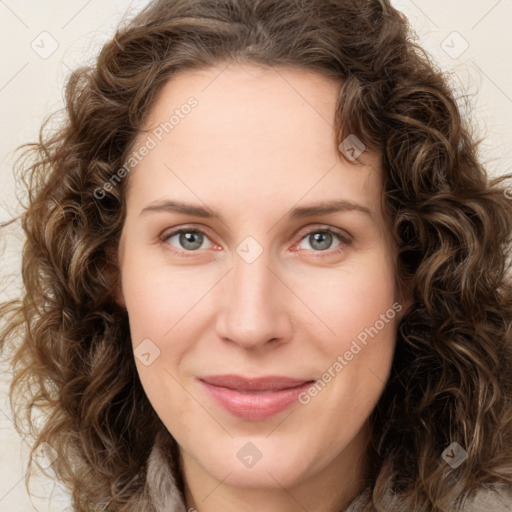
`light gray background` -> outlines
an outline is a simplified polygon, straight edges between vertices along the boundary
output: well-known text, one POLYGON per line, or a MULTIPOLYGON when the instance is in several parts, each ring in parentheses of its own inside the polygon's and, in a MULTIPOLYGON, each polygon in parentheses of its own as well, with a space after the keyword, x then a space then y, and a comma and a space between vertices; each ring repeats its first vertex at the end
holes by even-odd
MULTIPOLYGON (((129 8, 135 12, 148 0, 79 0, 28 0, 24 1, 0 0, 0 124, 1 128, 0 151, 0 222, 7 220, 17 211, 15 196, 16 186, 12 173, 15 148, 23 143, 36 140, 40 124, 45 116, 61 107, 63 84, 70 70, 93 59, 105 41, 112 36, 117 23, 129 8)), ((423 45, 443 69, 451 72, 453 86, 470 94, 473 108, 473 120, 481 137, 485 137, 481 155, 492 175, 512 171, 512 153, 510 149, 512 134, 512 31, 510 27, 512 16, 512 0, 394 0, 394 4, 409 17, 423 45)), ((24 470, 28 449, 13 427, 7 399, 8 370, 4 363, 0 368, 0 510, 21 512, 38 511, 64 512, 69 502, 65 492, 51 482, 41 479, 34 481, 32 492, 36 495, 29 497, 24 487, 24 470)), ((0 300, 17 295, 20 288, 19 262, 22 236, 17 225, 5 230, 0 239, 0 300)))

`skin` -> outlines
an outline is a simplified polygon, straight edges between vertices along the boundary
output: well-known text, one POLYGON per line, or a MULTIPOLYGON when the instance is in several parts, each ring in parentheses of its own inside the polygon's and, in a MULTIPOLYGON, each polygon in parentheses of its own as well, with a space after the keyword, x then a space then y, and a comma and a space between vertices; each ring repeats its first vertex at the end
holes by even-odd
POLYGON ((127 213, 119 248, 121 279, 118 301, 127 308, 134 351, 144 339, 161 352, 147 366, 136 357, 137 368, 144 390, 160 418, 180 445, 182 470, 186 486, 186 505, 202 512, 257 511, 280 512, 340 510, 360 492, 368 465, 365 455, 369 436, 367 420, 382 393, 390 372, 398 321, 406 308, 395 285, 395 253, 381 206, 383 187, 378 157, 365 152, 354 166, 339 156, 333 125, 338 84, 312 71, 233 64, 179 73, 160 92, 137 142, 139 148, 149 133, 194 95, 199 104, 143 158, 130 175, 126 199, 127 213), (246 420, 232 415, 214 403, 197 378, 205 375, 234 373, 251 377, 274 375, 317 380, 350 348, 352 341, 398 301, 403 308, 306 405, 299 403, 266 420, 246 420), (342 199, 367 207, 372 213, 348 210, 293 219, 288 216, 294 207, 342 199), (141 211, 171 199, 209 208, 222 216, 222 220, 164 210, 141 211), (236 453, 250 441, 263 456, 253 467, 244 466, 236 453), (259 244, 244 247, 252 254, 259 245, 263 253, 249 264, 236 250, 249 235, 259 244), (189 243, 170 232, 183 227, 203 232, 189 243), (314 233, 328 235, 324 244, 314 241, 314 233), (325 234, 329 226, 347 240, 325 234))

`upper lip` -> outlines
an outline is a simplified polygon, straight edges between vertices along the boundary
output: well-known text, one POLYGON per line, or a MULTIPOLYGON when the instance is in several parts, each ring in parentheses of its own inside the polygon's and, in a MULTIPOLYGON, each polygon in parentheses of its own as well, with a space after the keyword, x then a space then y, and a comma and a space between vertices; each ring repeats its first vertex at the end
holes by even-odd
POLYGON ((212 385, 224 387, 235 390, 244 391, 258 391, 281 390, 295 387, 312 381, 312 379, 298 379, 281 376, 270 376, 255 378, 249 378, 236 375, 213 375, 199 378, 203 381, 212 385))

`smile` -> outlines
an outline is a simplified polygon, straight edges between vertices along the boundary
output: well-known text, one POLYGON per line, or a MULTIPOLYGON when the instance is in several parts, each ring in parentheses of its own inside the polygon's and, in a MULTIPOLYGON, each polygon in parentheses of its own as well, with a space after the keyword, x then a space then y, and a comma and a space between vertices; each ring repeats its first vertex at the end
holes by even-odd
POLYGON ((257 379, 247 379, 236 376, 216 376, 214 377, 206 377, 199 380, 215 403, 231 414, 244 419, 259 420, 269 418, 289 408, 293 403, 298 401, 299 394, 306 390, 314 381, 309 379, 308 381, 281 377, 269 377, 257 379))

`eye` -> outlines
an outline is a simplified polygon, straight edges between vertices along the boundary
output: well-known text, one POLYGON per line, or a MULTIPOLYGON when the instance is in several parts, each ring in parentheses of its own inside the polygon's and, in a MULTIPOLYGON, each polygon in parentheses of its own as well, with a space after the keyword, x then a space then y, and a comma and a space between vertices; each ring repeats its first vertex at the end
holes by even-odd
MULTIPOLYGON (((321 228, 311 229, 302 236, 299 241, 292 250, 303 249, 312 251, 318 253, 326 252, 330 255, 340 252, 351 243, 351 238, 329 227, 327 228, 321 228), (338 244, 331 251, 333 243, 338 239, 338 244), (310 247, 304 247, 305 242, 310 247)), ((200 249, 211 249, 216 246, 203 231, 193 228, 183 228, 165 234, 161 237, 161 241, 167 245, 169 249, 176 253, 190 253, 199 252, 200 249)))
POLYGON ((212 248, 210 247, 204 247, 203 243, 209 239, 201 230, 183 228, 164 235, 161 240, 166 243, 177 249, 177 252, 194 252, 200 249, 212 248))
POLYGON ((321 229, 315 228, 317 229, 310 230, 302 237, 296 247, 301 249, 312 250, 315 252, 320 252, 329 251, 337 239, 339 243, 335 247, 333 251, 330 251, 330 254, 340 252, 346 246, 350 244, 350 240, 348 236, 346 236, 341 233, 336 231, 331 228, 325 228, 321 229), (304 241, 310 247, 303 247, 304 241))

